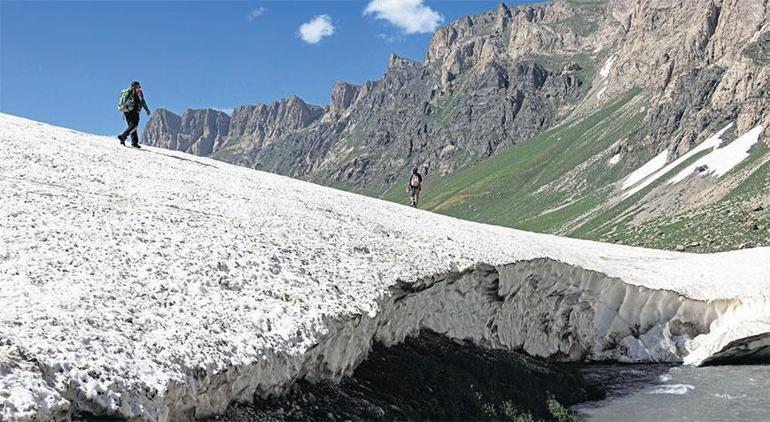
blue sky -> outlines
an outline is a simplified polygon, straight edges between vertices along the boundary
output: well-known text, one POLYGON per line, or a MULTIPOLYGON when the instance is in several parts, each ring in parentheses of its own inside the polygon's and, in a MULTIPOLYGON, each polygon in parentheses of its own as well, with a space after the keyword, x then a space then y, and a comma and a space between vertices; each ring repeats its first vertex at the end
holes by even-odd
POLYGON ((274 101, 293 93, 318 105, 327 105, 334 80, 357 83, 380 78, 386 68, 388 53, 393 52, 401 56, 422 60, 434 28, 463 16, 496 9, 497 1, 366 0, 328 1, 37 1, 0 0, 0 111, 89 132, 112 134, 122 131, 123 121, 116 109, 118 93, 133 79, 141 80, 150 109, 162 107, 181 113, 185 108, 230 108, 240 105, 274 101))

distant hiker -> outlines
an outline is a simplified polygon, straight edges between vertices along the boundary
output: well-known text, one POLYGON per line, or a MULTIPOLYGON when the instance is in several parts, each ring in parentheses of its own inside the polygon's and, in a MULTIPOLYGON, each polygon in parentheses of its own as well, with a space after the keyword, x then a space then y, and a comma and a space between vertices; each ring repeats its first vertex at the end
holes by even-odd
POLYGON ((147 115, 150 115, 150 111, 145 101, 139 81, 132 81, 130 87, 123 90, 120 97, 118 108, 123 113, 128 126, 122 134, 118 135, 121 145, 125 145, 125 140, 131 135, 131 147, 140 148, 138 135, 137 131, 139 126, 140 114, 142 108, 145 110, 147 115))
POLYGON ((412 171, 412 173, 408 180, 406 185, 407 191, 410 195, 410 205, 413 207, 417 207, 419 199, 419 195, 421 190, 422 176, 418 171, 417 166, 412 171))

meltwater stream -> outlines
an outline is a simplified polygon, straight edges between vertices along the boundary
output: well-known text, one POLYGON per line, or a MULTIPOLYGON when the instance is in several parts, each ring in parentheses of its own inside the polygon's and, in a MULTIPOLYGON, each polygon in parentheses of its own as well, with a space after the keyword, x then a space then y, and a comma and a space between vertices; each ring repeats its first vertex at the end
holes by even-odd
POLYGON ((770 365, 722 366, 702 367, 651 365, 618 366, 590 367, 582 370, 589 382, 605 385, 608 389, 608 398, 602 401, 585 403, 573 407, 586 421, 618 421, 631 420, 639 422, 648 421, 660 422, 667 421, 770 421, 770 365))

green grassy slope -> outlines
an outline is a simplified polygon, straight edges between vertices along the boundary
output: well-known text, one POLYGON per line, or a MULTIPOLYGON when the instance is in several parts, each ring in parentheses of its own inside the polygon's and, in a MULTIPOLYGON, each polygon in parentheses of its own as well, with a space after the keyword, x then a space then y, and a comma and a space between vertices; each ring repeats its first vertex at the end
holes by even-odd
MULTIPOLYGON (((622 165, 609 166, 606 160, 598 160, 588 165, 583 164, 599 156, 619 140, 635 136, 639 132, 645 99, 637 91, 633 91, 586 117, 547 131, 527 141, 512 147, 477 165, 461 170, 433 183, 427 183, 423 206, 428 209, 466 219, 538 231, 553 231, 561 225, 604 203, 608 194, 607 186, 622 176, 622 165), (572 180, 576 188, 560 189, 558 179, 582 164, 586 167, 579 172, 584 180, 572 180)), ((396 199, 402 195, 401 189, 395 189, 384 196, 388 199, 396 199)))

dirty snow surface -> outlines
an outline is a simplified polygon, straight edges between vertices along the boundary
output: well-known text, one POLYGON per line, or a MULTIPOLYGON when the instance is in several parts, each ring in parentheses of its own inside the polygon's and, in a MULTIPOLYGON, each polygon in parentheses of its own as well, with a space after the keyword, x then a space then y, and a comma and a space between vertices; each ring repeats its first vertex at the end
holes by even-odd
POLYGON ((698 356, 697 364, 730 344, 761 344, 754 339, 770 333, 770 248, 709 255, 665 252, 562 238, 467 222, 203 158, 147 147, 137 150, 119 146, 117 139, 85 134, 0 113, 0 420, 62 419, 76 411, 155 420, 181 420, 218 413, 234 400, 250 400, 254 394, 278 394, 297 377, 337 380, 364 359, 373 339, 394 343, 424 326, 454 337, 469 338, 486 347, 515 348, 540 356, 567 359, 670 360, 698 356), (542 334, 525 313, 558 313, 561 326, 542 334), (405 300, 388 301, 398 290, 405 300), (559 311, 572 303, 576 310, 566 313, 559 311), (745 303, 754 307, 752 312, 740 312, 745 303))

